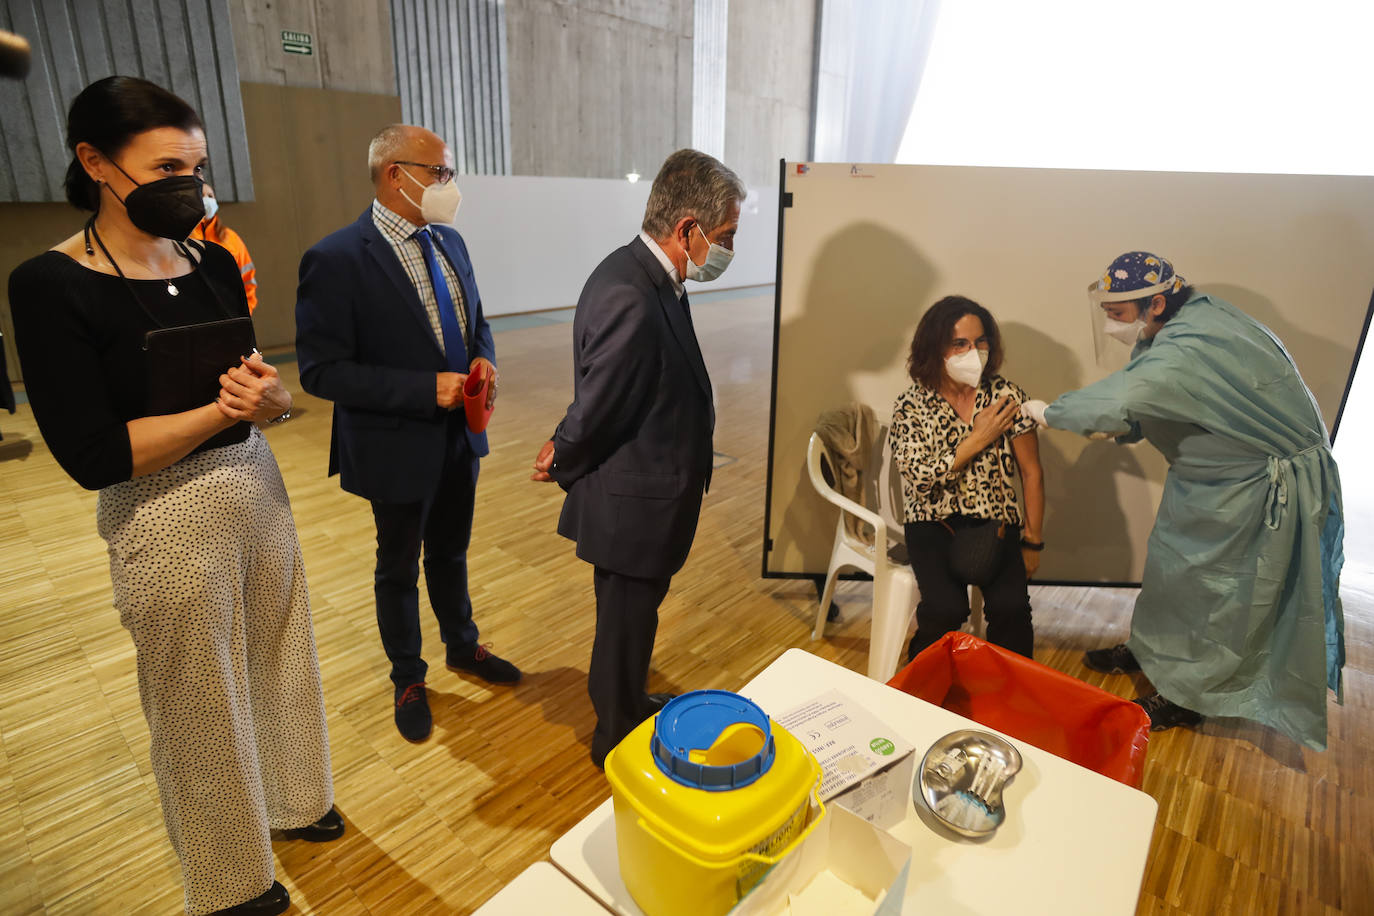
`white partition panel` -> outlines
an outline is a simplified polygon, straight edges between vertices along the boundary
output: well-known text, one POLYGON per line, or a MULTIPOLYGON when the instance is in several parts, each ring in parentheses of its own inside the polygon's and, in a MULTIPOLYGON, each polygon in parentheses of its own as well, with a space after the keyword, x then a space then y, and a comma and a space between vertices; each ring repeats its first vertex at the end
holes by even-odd
MULTIPOLYGON (((813 494, 803 466, 807 439, 819 411, 854 400, 871 405, 884 427, 890 421, 892 401, 908 383, 904 363, 922 310, 946 294, 963 293, 990 309, 1002 327, 1007 353, 1003 374, 1044 400, 1099 379, 1109 371, 1095 362, 1085 289, 1117 254, 1139 248, 1169 256, 1189 282, 1242 308, 1275 331, 1292 353, 1331 427, 1342 402, 1369 313, 1374 282, 1374 178, 1358 177, 783 163, 782 253, 778 278, 777 339, 763 566, 765 575, 823 574, 834 530, 834 511, 813 494)), ((1048 500, 1041 581, 1137 582, 1167 465, 1149 444, 1124 447, 1052 431, 1040 434, 1048 500)))
MULTIPOLYGON (((621 180, 541 177, 458 175, 463 199, 455 224, 464 237, 471 254, 486 314, 490 316, 574 306, 590 271, 615 248, 630 241, 639 231, 651 183, 648 178, 635 183, 621 180)), ((688 283, 689 289, 713 290, 774 283, 776 268, 776 231, 777 189, 753 189, 742 207, 734 260, 725 275, 710 284, 688 283)))

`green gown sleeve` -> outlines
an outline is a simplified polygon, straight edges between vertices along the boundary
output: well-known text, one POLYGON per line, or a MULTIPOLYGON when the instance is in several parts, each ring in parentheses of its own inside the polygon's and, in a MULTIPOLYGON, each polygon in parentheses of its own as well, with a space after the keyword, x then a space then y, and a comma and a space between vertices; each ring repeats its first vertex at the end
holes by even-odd
POLYGON ((1049 426, 1086 435, 1099 432, 1115 434, 1121 442, 1134 442, 1140 439, 1139 421, 1143 418, 1193 422, 1210 410, 1198 401, 1195 391, 1204 390, 1187 383, 1207 376, 1205 370, 1200 375, 1192 347, 1187 337, 1170 335, 1166 327, 1152 344, 1138 345, 1130 362, 1120 370, 1089 386, 1063 394, 1045 409, 1045 419, 1049 426))

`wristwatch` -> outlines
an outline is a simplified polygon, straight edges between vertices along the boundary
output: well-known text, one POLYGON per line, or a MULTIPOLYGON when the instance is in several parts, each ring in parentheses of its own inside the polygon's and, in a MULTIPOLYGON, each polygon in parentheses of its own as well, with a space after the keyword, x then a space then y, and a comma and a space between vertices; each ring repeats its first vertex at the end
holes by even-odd
POLYGON ((291 411, 289 407, 285 412, 278 416, 272 418, 267 421, 270 424, 275 424, 285 422, 291 418, 291 411))
POLYGON ((1032 542, 1023 537, 1020 542, 1021 546, 1026 549, 1033 551, 1043 551, 1045 547, 1045 543, 1042 541, 1038 543, 1032 542))

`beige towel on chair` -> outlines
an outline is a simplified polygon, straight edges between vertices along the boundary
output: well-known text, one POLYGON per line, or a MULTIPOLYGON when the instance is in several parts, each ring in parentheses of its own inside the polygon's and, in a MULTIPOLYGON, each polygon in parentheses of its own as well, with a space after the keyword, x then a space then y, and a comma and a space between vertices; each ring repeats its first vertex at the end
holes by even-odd
MULTIPOLYGON (((837 478, 836 489, 844 496, 865 506, 863 475, 870 462, 878 427, 873 410, 866 405, 852 402, 842 407, 823 411, 817 419, 815 430, 824 444, 834 465, 833 471, 837 478)), ((854 516, 845 514, 845 527, 851 534, 869 544, 874 543, 874 534, 871 527, 854 516)))

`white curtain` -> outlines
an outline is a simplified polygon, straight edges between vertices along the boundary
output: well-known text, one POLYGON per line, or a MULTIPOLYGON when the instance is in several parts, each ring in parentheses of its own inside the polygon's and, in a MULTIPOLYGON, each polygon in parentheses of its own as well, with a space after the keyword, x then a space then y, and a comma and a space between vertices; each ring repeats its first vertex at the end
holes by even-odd
POLYGON ((821 33, 818 60, 814 158, 818 161, 894 163, 920 84, 935 29, 940 0, 823 0, 821 33))
POLYGON ((729 11, 729 0, 696 0, 694 14, 693 55, 693 74, 692 147, 720 159, 724 158, 727 46, 729 11))

